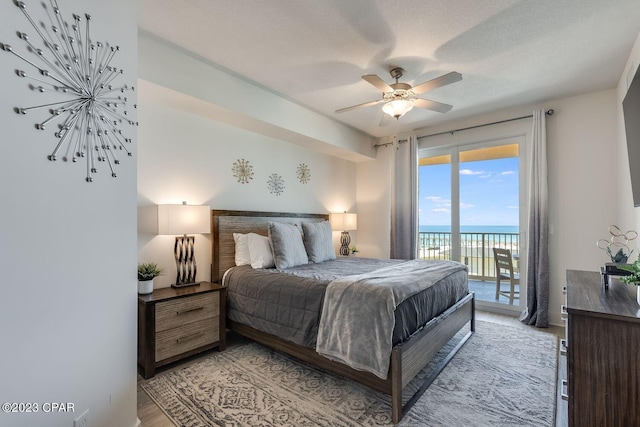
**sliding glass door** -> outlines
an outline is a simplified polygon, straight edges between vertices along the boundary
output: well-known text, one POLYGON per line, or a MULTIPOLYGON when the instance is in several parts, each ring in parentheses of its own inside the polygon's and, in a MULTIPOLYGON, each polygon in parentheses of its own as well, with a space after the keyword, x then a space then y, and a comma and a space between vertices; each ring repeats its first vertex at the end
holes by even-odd
POLYGON ((505 304, 516 308, 519 304, 521 254, 520 222, 522 185, 520 148, 523 138, 509 138, 509 139, 441 149, 425 149, 420 151, 419 174, 419 257, 426 259, 450 259, 462 262, 469 267, 470 288, 476 293, 476 299, 492 304, 505 304), (508 254, 508 268, 497 270, 494 255, 494 248, 508 254), (498 271, 509 277, 501 279, 500 291, 496 298, 498 271), (513 281, 514 295, 511 299, 511 285, 513 281))

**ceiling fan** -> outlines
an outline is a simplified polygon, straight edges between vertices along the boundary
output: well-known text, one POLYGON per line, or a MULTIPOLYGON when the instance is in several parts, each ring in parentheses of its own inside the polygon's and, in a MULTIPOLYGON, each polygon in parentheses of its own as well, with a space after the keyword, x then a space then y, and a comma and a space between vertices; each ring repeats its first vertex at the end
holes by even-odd
POLYGON ((378 76, 374 74, 370 74, 362 76, 363 79, 378 89, 382 91, 382 99, 368 102, 336 110, 336 114, 358 108, 371 106, 384 103, 382 108, 383 112, 392 117, 398 119, 411 110, 414 106, 443 113, 451 111, 452 105, 415 97, 417 95, 462 80, 462 74, 455 72, 451 72, 413 87, 408 84, 398 82, 405 70, 401 68, 397 67, 390 71, 391 77, 395 79, 396 83, 388 84, 378 76))

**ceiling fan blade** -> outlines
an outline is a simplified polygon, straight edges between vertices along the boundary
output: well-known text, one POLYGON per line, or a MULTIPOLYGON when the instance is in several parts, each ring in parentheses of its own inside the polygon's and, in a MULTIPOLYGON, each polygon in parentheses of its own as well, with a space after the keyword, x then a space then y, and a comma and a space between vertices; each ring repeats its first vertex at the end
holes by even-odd
POLYGON ((378 76, 374 74, 368 74, 370 75, 366 75, 362 76, 362 80, 363 79, 378 89, 382 92, 392 92, 395 90, 394 89, 378 76))
POLYGON ((335 111, 335 113, 340 113, 354 109, 364 107, 372 106, 380 103, 384 101, 383 99, 380 100, 372 101, 352 106, 340 109, 335 111))
POLYGON ((423 108, 443 113, 449 112, 452 108, 452 105, 437 102, 425 99, 417 98, 412 100, 415 107, 423 108))
POLYGON ((451 72, 442 76, 428 81, 418 85, 412 88, 412 90, 415 94, 419 94, 462 80, 462 74, 455 72, 451 72))

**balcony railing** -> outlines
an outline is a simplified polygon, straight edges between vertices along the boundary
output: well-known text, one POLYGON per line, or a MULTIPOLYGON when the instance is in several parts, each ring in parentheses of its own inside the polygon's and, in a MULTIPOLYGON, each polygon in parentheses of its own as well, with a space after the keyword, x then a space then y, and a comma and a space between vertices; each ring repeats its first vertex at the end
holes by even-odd
MULTIPOLYGON (((461 261, 469 268, 469 278, 480 280, 495 280, 496 276, 493 252, 494 246, 510 250, 516 259, 514 267, 518 268, 519 233, 497 233, 475 232, 460 233, 460 247, 461 261)), ((419 258, 426 259, 440 259, 447 260, 451 259, 451 232, 419 232, 418 253, 419 258)))

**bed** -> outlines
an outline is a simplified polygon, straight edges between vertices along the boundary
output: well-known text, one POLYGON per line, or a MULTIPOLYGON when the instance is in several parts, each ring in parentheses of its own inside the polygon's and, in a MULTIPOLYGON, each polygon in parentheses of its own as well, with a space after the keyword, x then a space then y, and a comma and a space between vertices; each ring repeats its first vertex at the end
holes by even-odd
MULTIPOLYGON (((323 317, 330 318, 326 311, 332 300, 328 289, 335 284, 332 277, 321 277, 318 281, 316 265, 300 266, 302 273, 287 268, 284 272, 254 270, 250 266, 235 267, 235 248, 234 233, 252 233, 266 235, 270 223, 292 224, 300 227, 315 222, 319 223, 327 220, 329 215, 213 210, 211 217, 213 234, 212 245, 212 281, 230 283, 227 326, 233 331, 272 348, 334 373, 354 380, 391 396, 391 419, 397 424, 472 334, 474 330, 474 295, 468 292, 464 270, 464 290, 460 284, 462 278, 459 272, 447 273, 447 280, 454 282, 455 291, 449 291, 448 301, 444 307, 435 307, 435 317, 416 318, 415 305, 419 306, 423 293, 417 294, 399 304, 392 314, 395 318, 392 342, 387 353, 385 345, 376 342, 370 353, 381 353, 386 363, 380 367, 385 374, 365 370, 349 361, 320 355, 320 343, 331 329, 313 322, 324 308, 323 317), (273 298, 266 293, 274 289, 281 293, 288 289, 293 293, 288 299, 305 306, 293 308, 301 314, 288 323, 302 324, 302 328, 290 328, 286 321, 275 325, 268 321, 256 319, 250 310, 263 311, 270 310, 268 302, 273 298), (434 371, 412 395, 403 402, 403 390, 431 359, 460 330, 463 336, 434 371), (252 293, 246 298, 239 290, 247 289, 252 280, 257 280, 259 299, 252 293), (465 334, 462 330, 467 324, 470 328, 465 334), (317 338, 319 351, 314 347, 317 338)), ((326 262, 353 273, 366 273, 368 260, 338 257, 335 263, 326 262)), ((399 261, 386 260, 376 272, 397 270, 399 261)), ((442 300, 431 296, 428 301, 442 300)), ((438 292, 436 285, 429 287, 438 292)))

